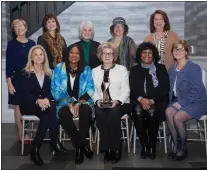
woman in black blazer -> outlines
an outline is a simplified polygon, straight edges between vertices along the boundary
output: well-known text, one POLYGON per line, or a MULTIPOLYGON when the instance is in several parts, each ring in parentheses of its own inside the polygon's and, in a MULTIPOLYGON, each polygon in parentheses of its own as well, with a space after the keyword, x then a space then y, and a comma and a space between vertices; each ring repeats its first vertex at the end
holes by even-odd
POLYGON ((165 109, 168 103, 169 84, 169 80, 167 71, 163 65, 157 63, 160 58, 158 52, 156 48, 152 43, 141 43, 137 49, 136 58, 138 65, 133 66, 130 71, 129 82, 130 80, 130 97, 133 107, 132 115, 135 127, 141 143, 142 147, 141 154, 141 158, 145 159, 145 158, 149 157, 151 159, 155 159, 156 155, 156 143, 159 125, 160 121, 164 120, 165 113, 165 109))
POLYGON ((91 69, 92 69, 100 65, 101 63, 97 56, 97 52, 98 46, 101 44, 98 42, 93 40, 94 34, 94 27, 92 22, 90 21, 83 21, 80 23, 79 30, 79 35, 80 41, 75 43, 76 44, 77 44, 82 48, 84 52, 84 56, 86 64, 87 65, 91 67, 91 69))
POLYGON ((52 98, 50 90, 50 77, 52 72, 49 68, 47 56, 45 51, 43 47, 38 45, 31 48, 29 52, 28 58, 28 62, 25 68, 23 69, 19 78, 21 82, 21 86, 19 85, 16 86, 19 99, 20 107, 23 112, 29 115, 33 115, 37 116, 40 120, 36 135, 32 144, 32 151, 30 152, 31 160, 34 160, 34 163, 38 165, 42 165, 43 161, 39 154, 39 150, 46 131, 47 131, 48 127, 51 131, 50 135, 51 139, 51 145, 56 155, 66 154, 67 150, 63 148, 58 139, 58 132, 59 128, 56 116, 56 105, 52 102, 52 98))

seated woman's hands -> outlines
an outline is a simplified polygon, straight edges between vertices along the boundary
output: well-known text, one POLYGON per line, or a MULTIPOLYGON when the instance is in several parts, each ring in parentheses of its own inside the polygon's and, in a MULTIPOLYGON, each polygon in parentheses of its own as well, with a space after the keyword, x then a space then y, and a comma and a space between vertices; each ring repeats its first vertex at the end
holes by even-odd
POLYGON ((151 109, 150 108, 153 103, 152 100, 146 98, 142 98, 139 102, 143 108, 145 110, 151 109))
POLYGON ((79 111, 80 103, 76 103, 74 106, 72 103, 69 103, 68 106, 71 112, 75 118, 79 116, 79 111))
POLYGON ((36 102, 42 110, 43 111, 48 108, 50 107, 50 101, 46 98, 42 99, 38 99, 36 102))
POLYGON ((176 109, 180 109, 181 107, 181 105, 180 104, 176 102, 176 103, 173 104, 173 105, 176 109))

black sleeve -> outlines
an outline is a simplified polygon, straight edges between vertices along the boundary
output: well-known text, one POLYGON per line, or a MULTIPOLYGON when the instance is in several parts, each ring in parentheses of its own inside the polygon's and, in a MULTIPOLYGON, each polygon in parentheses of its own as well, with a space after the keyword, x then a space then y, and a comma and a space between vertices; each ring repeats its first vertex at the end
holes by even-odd
POLYGON ((136 102, 137 100, 138 95, 137 97, 137 91, 135 87, 134 88, 135 84, 134 86, 135 81, 134 83, 135 77, 135 71, 136 73, 135 67, 132 67, 129 74, 129 79, 130 93, 130 101, 132 102, 136 102))
POLYGON ((86 93, 80 97, 80 100, 83 100, 88 101, 91 97, 87 94, 89 93, 86 93))

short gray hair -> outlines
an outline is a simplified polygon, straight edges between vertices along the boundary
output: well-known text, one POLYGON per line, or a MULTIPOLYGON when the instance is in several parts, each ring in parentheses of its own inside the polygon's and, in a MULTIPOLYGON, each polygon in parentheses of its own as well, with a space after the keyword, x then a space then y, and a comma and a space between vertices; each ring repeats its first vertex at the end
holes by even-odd
POLYGON ((82 41, 83 40, 82 31, 83 27, 86 25, 88 25, 92 30, 92 35, 91 39, 95 38, 94 37, 94 24, 90 21, 85 20, 87 21, 83 21, 80 23, 79 30, 79 37, 82 41))

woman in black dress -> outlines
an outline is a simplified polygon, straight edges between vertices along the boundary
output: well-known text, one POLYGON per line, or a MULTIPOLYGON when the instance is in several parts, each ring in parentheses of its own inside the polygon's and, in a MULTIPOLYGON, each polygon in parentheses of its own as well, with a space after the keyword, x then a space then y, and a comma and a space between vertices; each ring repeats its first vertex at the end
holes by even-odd
MULTIPOLYGON (((18 79, 15 78, 17 73, 22 69, 24 68, 27 62, 28 53, 29 53, 30 48, 36 44, 33 40, 27 38, 26 35, 27 29, 27 25, 25 21, 21 19, 15 19, 12 23, 12 29, 14 37, 14 39, 10 40, 8 43, 6 51, 6 75, 9 94, 9 99, 8 104, 11 104, 15 106, 14 109, 15 122, 17 127, 17 132, 18 140, 21 140, 22 132, 21 113, 19 107, 17 96, 15 95, 16 89, 16 87, 12 84, 17 83, 18 83, 18 79)), ((29 144, 30 143, 29 136, 25 134, 25 144, 29 144)))
POLYGON ((165 112, 166 107, 168 103, 169 83, 168 73, 167 72, 165 66, 157 63, 160 58, 157 49, 153 44, 144 42, 139 45, 137 50, 136 57, 138 64, 132 67, 130 71, 130 75, 129 79, 130 83, 130 95, 131 103, 133 104, 133 108, 132 115, 135 127, 141 143, 142 147, 141 154, 141 158, 144 159, 148 157, 151 159, 156 159, 156 144, 159 125, 160 121, 164 120, 165 112))

